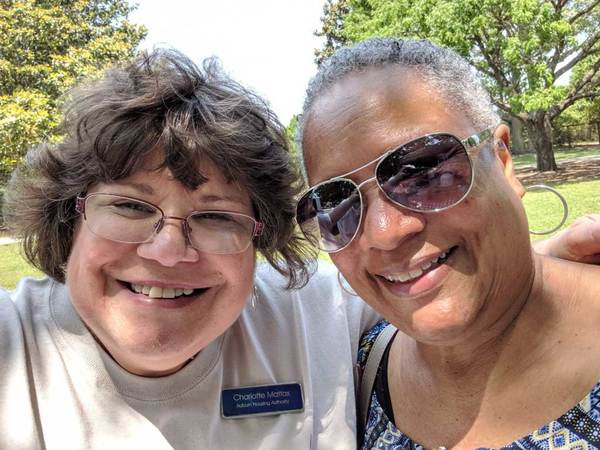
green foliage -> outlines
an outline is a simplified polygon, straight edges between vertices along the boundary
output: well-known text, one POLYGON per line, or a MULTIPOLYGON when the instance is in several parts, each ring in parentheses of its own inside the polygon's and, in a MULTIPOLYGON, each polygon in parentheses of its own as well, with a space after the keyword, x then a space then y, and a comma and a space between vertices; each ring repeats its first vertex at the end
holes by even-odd
POLYGON ((124 0, 67 0, 57 1, 23 0, 0 0, 0 182, 12 170, 28 148, 44 139, 59 140, 57 126, 60 122, 60 97, 81 78, 93 76, 112 63, 133 56, 136 47, 146 34, 145 28, 128 22, 127 17, 133 8, 124 0))
POLYGON ((347 43, 347 41, 342 32, 343 22, 344 18, 349 11, 349 0, 327 0, 323 8, 322 25, 322 29, 315 32, 315 35, 326 38, 325 43, 323 48, 319 50, 315 50, 315 61, 319 64, 337 49, 347 43))
MULTIPOLYGON (((545 110, 558 106, 570 96, 580 95, 584 92, 554 85, 561 66, 575 56, 578 60, 573 69, 587 65, 586 75, 591 70, 598 73, 598 67, 593 68, 600 51, 600 18, 589 12, 575 19, 577 13, 590 8, 595 14, 594 0, 565 1, 560 4, 545 0, 350 0, 348 12, 338 33, 349 42, 354 42, 373 36, 397 35, 406 37, 427 38, 437 43, 454 49, 472 63, 484 77, 498 105, 514 113, 545 110)), ((599 83, 594 82, 585 91, 596 91, 599 83)))
POLYGON ((4 193, 5 190, 4 187, 0 186, 0 231, 4 229, 4 223, 2 209, 3 209, 4 193))
POLYGON ((300 162, 298 154, 298 148, 296 144, 296 136, 298 125, 298 115, 294 115, 290 120, 290 121, 286 128, 286 133, 290 146, 290 159, 295 169, 300 169, 300 162))
MULTIPOLYGON (((322 18, 323 28, 321 33, 340 43, 351 43, 375 36, 397 36, 428 39, 441 45, 452 48, 464 57, 477 69, 490 92, 496 106, 504 113, 519 119, 527 126, 530 135, 541 135, 549 131, 543 129, 544 117, 552 120, 574 103, 583 98, 596 98, 600 89, 600 4, 596 0, 344 0, 344 13, 333 22, 326 16, 322 18), (572 74, 569 86, 560 85, 557 80, 571 70, 572 74)), ((538 149, 538 155, 552 153, 552 148, 538 149)), ((334 4, 329 4, 328 11, 337 11, 334 4)), ((549 138, 541 141, 551 143, 549 138)))

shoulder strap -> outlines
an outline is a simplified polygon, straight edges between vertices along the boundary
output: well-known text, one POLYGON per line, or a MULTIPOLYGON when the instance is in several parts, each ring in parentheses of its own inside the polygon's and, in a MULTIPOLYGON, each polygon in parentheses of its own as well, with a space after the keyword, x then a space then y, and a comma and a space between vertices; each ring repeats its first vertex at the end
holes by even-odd
POLYGON ((377 337, 368 355, 360 386, 358 409, 358 429, 363 431, 366 424, 369 406, 376 376, 382 357, 390 341, 396 333, 397 329, 394 325, 388 324, 377 337))

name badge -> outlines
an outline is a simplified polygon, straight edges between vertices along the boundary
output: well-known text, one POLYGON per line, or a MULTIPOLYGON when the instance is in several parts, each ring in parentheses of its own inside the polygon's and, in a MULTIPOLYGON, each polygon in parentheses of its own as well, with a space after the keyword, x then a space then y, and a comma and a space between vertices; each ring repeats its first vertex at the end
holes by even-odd
POLYGON ((300 412, 304 410, 304 405, 302 389, 300 383, 283 384, 245 387, 226 389, 222 390, 222 400, 221 404, 222 416, 227 419, 242 418, 242 417, 262 415, 275 415, 296 412, 300 412))

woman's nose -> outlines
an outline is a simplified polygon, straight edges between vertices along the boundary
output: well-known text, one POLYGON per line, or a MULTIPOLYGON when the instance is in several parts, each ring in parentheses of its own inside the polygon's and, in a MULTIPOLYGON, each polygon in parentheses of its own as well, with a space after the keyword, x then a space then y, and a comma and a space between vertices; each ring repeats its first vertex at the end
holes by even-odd
POLYGON ((423 215, 403 208, 393 203, 388 199, 378 189, 372 189, 363 196, 365 201, 363 215, 362 233, 358 236, 360 246, 365 250, 371 249, 386 250, 394 250, 407 240, 425 229, 425 219, 423 215))
POLYGON ((138 245, 137 252, 140 257, 157 261, 164 266, 171 267, 182 262, 195 262, 199 260, 199 255, 198 251, 189 245, 187 237, 184 231, 183 224, 180 219, 176 219, 166 218, 161 228, 155 233, 150 241, 138 245))

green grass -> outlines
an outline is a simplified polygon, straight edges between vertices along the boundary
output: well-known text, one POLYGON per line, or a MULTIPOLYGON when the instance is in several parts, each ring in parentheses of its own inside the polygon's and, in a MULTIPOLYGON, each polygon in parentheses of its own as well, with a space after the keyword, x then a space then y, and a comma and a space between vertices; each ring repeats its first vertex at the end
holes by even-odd
MULTIPOLYGON (((600 156, 600 145, 594 145, 596 146, 584 147, 561 147, 555 149, 555 158, 558 163, 566 159, 578 157, 596 156, 600 156)), ((521 155, 513 155, 513 161, 516 167, 526 165, 536 165, 536 153, 529 153, 521 155)))
MULTIPOLYGON (((600 212, 600 180, 578 182, 557 184, 553 186, 560 191, 567 201, 569 208, 569 215, 563 229, 581 215, 600 212)), ((562 213, 562 208, 559 201, 554 194, 541 191, 534 191, 525 195, 524 202, 531 230, 545 230, 553 228, 559 223, 562 213)), ((543 236, 532 236, 534 240, 543 239, 543 236)))
POLYGON ((30 266, 23 258, 19 252, 19 244, 10 244, 8 245, 0 245, 0 286, 6 289, 14 289, 20 278, 29 275, 37 277, 42 277, 42 273, 30 266))

